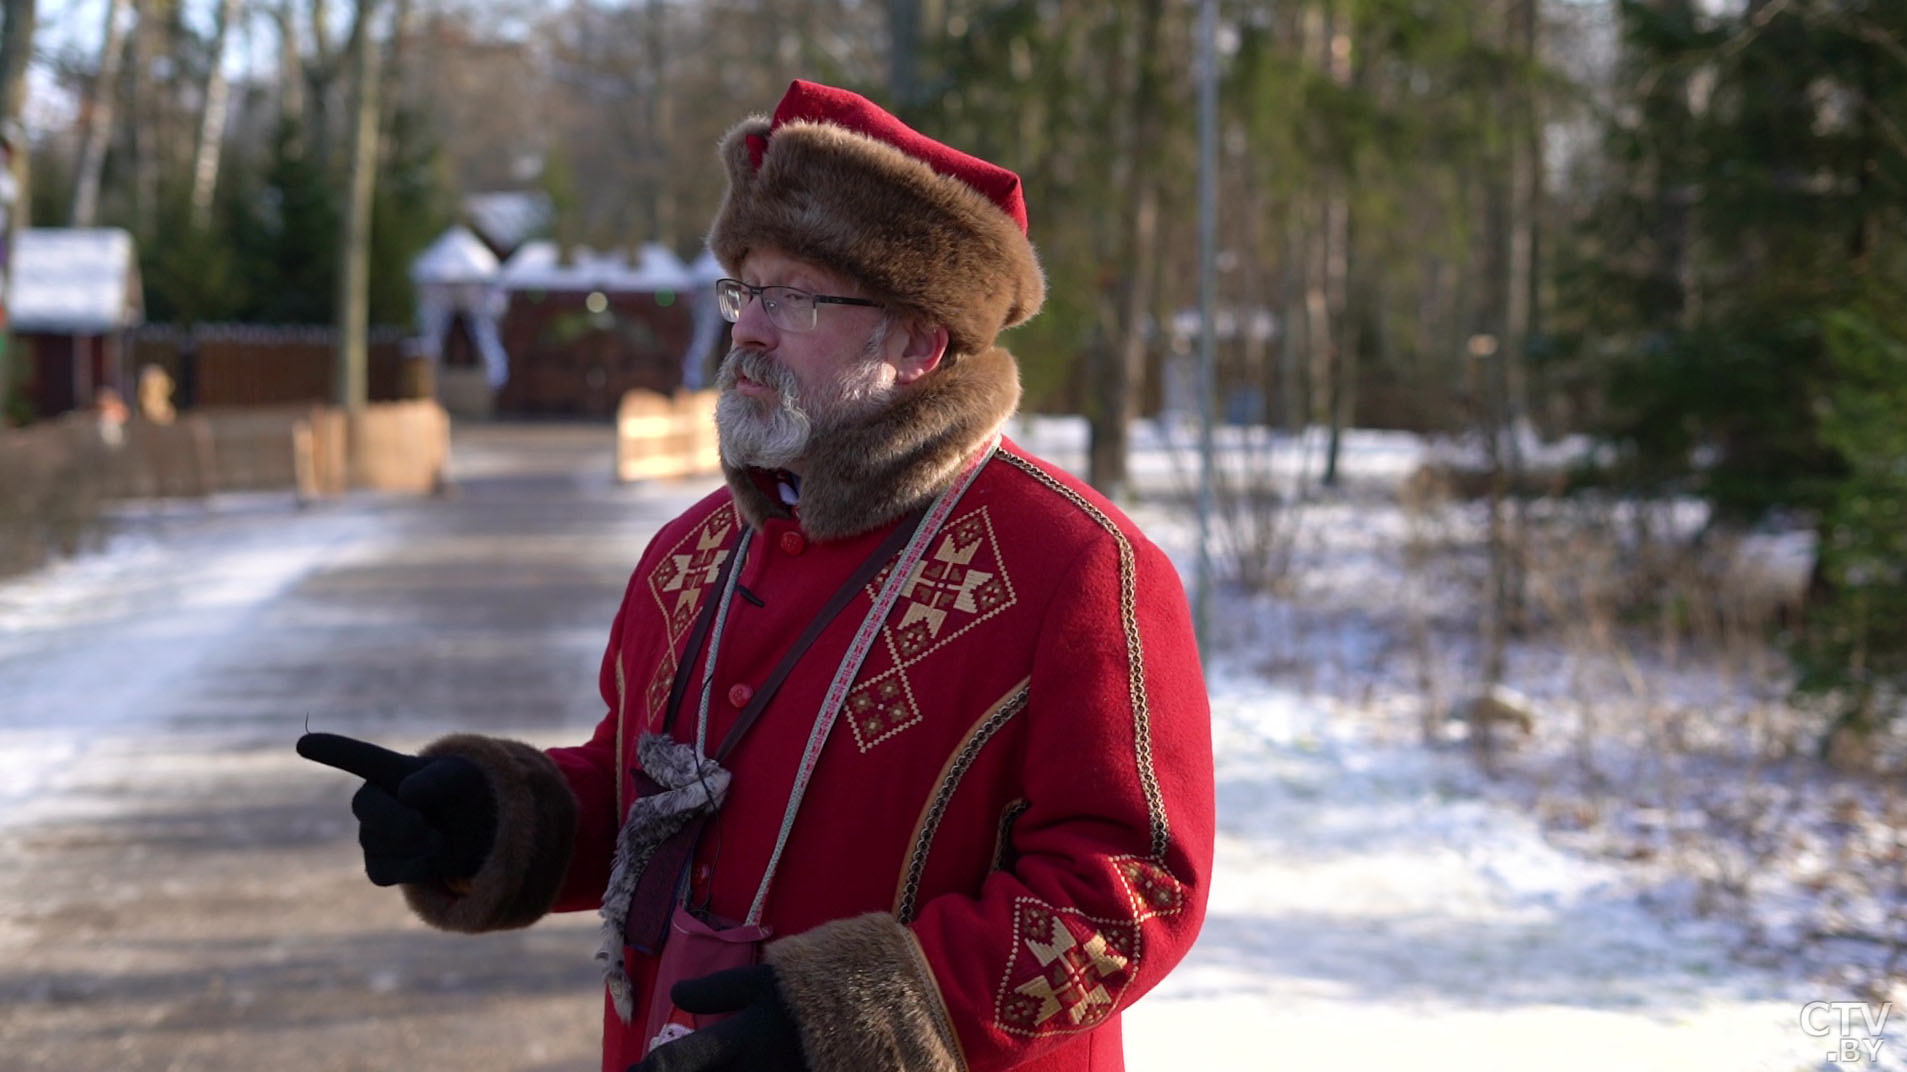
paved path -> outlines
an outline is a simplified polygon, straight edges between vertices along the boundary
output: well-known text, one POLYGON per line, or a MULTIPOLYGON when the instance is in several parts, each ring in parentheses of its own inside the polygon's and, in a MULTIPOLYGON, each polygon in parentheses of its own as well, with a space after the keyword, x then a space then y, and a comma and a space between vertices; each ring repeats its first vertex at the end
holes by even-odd
POLYGON ((432 932, 414 921, 397 896, 364 881, 347 803, 354 783, 295 758, 290 745, 305 725, 411 747, 457 727, 513 735, 545 745, 579 740, 600 715, 594 672, 624 581, 654 527, 708 489, 709 483, 620 488, 609 481, 610 430, 604 426, 460 426, 454 448, 455 494, 436 500, 362 498, 301 510, 281 498, 241 498, 139 518, 109 552, 0 585, 0 1069, 594 1069, 600 1013, 592 915, 560 917, 527 931, 469 939, 432 932))

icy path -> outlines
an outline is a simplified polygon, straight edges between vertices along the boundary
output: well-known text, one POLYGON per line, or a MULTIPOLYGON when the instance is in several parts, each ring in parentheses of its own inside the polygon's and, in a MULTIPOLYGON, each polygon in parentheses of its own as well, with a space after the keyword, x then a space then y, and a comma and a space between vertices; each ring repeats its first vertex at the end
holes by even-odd
POLYGON ((135 519, 106 548, 0 584, 0 828, 39 819, 61 804, 61 787, 85 757, 122 730, 148 730, 170 710, 177 691, 207 662, 253 638, 250 622, 277 597, 320 568, 376 555, 387 545, 389 520, 363 501, 304 512, 287 495, 224 496, 205 506, 158 507, 156 513, 135 519))
POLYGON ((1233 679, 1213 683, 1220 833, 1208 922, 1189 960, 1125 1017, 1130 1068, 1268 1069, 1646 1070, 1817 1070, 1836 1039, 1807 1037, 1797 1027, 1800 1008, 1821 995, 1795 981, 1756 974, 1728 961, 1721 942, 1694 923, 1670 925, 1650 913, 1616 871, 1550 848, 1532 820, 1458 789, 1461 760, 1375 745, 1332 729, 1316 705, 1263 682, 1233 679))

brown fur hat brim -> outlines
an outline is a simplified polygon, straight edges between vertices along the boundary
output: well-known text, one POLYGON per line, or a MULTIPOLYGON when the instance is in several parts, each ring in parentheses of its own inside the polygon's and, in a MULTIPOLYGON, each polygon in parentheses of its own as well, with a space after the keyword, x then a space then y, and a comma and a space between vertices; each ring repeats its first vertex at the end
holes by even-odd
POLYGON ((743 121, 725 136, 720 151, 731 185, 708 235, 708 244, 727 271, 738 275, 749 250, 769 247, 856 279, 878 300, 910 309, 949 329, 951 354, 975 354, 990 346, 1000 331, 1030 319, 1044 302, 1045 283, 1035 250, 1017 223, 981 191, 884 142, 829 122, 793 121, 771 129, 770 120, 759 116, 743 121), (757 170, 749 145, 750 137, 767 141, 757 170))

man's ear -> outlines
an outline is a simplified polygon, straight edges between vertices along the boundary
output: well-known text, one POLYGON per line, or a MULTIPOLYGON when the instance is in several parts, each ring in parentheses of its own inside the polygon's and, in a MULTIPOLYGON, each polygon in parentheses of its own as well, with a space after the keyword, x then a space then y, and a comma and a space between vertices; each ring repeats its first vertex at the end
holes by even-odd
POLYGON ((902 385, 910 384, 937 368, 946 353, 949 342, 949 333, 943 325, 922 320, 910 318, 899 325, 902 344, 900 352, 892 361, 896 371, 896 383, 902 385))

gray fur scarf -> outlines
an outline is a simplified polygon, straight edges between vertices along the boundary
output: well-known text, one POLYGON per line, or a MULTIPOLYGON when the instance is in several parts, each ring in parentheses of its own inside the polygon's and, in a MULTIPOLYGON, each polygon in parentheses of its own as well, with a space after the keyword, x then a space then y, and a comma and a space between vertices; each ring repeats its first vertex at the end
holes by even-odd
POLYGON ((724 802, 731 775, 714 760, 700 755, 693 746, 660 734, 642 734, 635 748, 640 768, 663 789, 635 800, 620 830, 614 862, 601 907, 600 948, 596 955, 616 1010, 625 1024, 632 1020, 635 998, 623 955, 628 912, 636 884, 658 847, 695 817, 715 813, 724 802))

